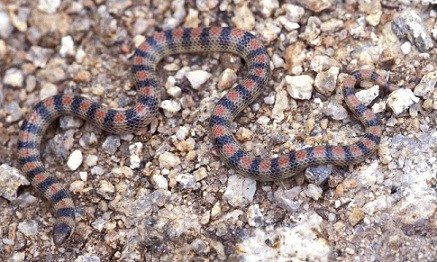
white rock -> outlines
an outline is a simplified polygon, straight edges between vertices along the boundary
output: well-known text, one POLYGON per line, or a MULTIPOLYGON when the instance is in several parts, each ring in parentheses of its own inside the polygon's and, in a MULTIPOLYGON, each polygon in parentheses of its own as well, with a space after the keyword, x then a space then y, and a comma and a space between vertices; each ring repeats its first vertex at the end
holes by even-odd
POLYGON ((294 22, 290 22, 287 18, 286 16, 282 16, 278 18, 278 20, 284 27, 287 31, 291 31, 300 28, 300 25, 298 23, 294 22))
POLYGON ((138 142, 131 145, 129 145, 130 159, 130 168, 135 169, 140 167, 143 144, 140 142, 138 142))
POLYGON ((92 167, 96 165, 98 160, 98 156, 96 155, 88 155, 85 160, 85 164, 90 167, 92 167))
POLYGON ((298 222, 291 227, 276 227, 268 229, 255 229, 250 236, 243 241, 237 244, 236 250, 239 260, 244 261, 320 261, 324 262, 327 261, 331 250, 328 239, 324 235, 321 226, 323 219, 315 213, 308 213, 301 216, 297 219, 298 222), (276 239, 274 246, 267 244, 265 239, 276 239))
POLYGON ((391 93, 388 98, 387 101, 388 106, 392 109, 395 114, 398 115, 415 103, 417 103, 421 100, 417 97, 413 95, 415 94, 409 89, 398 89, 391 93))
POLYGON ((85 185, 85 182, 81 180, 77 180, 75 181, 74 181, 70 184, 69 189, 72 192, 76 193, 80 192, 84 189, 85 185))
POLYGON ((276 102, 272 110, 272 116, 275 120, 280 121, 282 121, 284 118, 284 110, 286 110, 289 106, 289 101, 287 96, 287 92, 284 90, 279 90, 276 95, 276 102))
POLYGON ((184 78, 189 71, 190 73, 190 67, 186 66, 185 66, 180 69, 174 74, 174 78, 180 80, 184 78))
POLYGON ((185 0, 175 0, 171 2, 171 9, 173 10, 172 14, 174 14, 163 21, 165 22, 162 25, 162 26, 164 30, 174 28, 181 24, 186 16, 186 10, 184 6, 185 4, 185 0))
POLYGON ((181 109, 181 105, 178 101, 170 100, 163 100, 160 105, 161 108, 164 109, 167 114, 171 115, 175 113, 180 111, 181 109))
POLYGON ((404 52, 402 53, 406 55, 409 54, 411 52, 411 48, 412 46, 410 42, 408 41, 404 42, 401 46, 401 51, 404 52))
POLYGON ((333 91, 335 90, 338 76, 340 68, 338 67, 334 67, 334 66, 325 71, 322 71, 317 74, 314 83, 315 88, 316 86, 316 90, 323 94, 329 94, 333 91))
POLYGON ((42 100, 49 97, 57 94, 58 92, 57 87, 53 84, 48 82, 44 82, 41 87, 40 95, 39 95, 41 100, 42 100))
POLYGON ((433 71, 428 73, 424 76, 423 77, 420 82, 414 89, 414 94, 421 97, 426 98, 430 98, 432 93, 437 86, 437 71, 433 71))
POLYGON ((122 177, 131 178, 134 176, 134 172, 131 167, 125 166, 118 166, 120 167, 115 167, 111 169, 111 175, 118 178, 122 177))
POLYGON ((165 82, 165 87, 168 95, 169 93, 169 95, 174 98, 179 97, 181 96, 182 92, 181 88, 175 85, 176 84, 176 80, 173 76, 169 76, 171 77, 168 77, 166 84, 165 82))
POLYGON ((323 111, 325 114, 326 115, 331 117, 336 120, 342 120, 346 118, 347 118, 348 114, 347 110, 335 100, 331 100, 326 104, 324 106, 323 111))
POLYGON ((270 121, 270 118, 266 116, 262 116, 260 117, 255 121, 259 124, 262 125, 264 125, 265 126, 266 124, 267 126, 270 121))
POLYGON ((287 3, 282 6, 282 7, 286 12, 286 17, 288 21, 295 22, 299 22, 305 12, 304 8, 300 6, 292 4, 287 4, 287 3))
POLYGON ((255 30, 259 30, 264 33, 260 35, 261 38, 263 42, 267 45, 268 45, 275 40, 278 39, 279 34, 280 34, 282 29, 275 23, 271 20, 265 20, 265 23, 258 23, 255 30))
POLYGON ((370 88, 362 90, 359 91, 355 93, 355 95, 358 99, 360 101, 366 106, 370 104, 375 98, 379 96, 379 91, 380 89, 378 85, 375 85, 370 88))
POLYGON ((238 175, 231 175, 228 180, 228 184, 225 191, 223 195, 223 199, 228 201, 229 204, 234 207, 243 207, 247 205, 252 202, 256 189, 256 181, 250 178, 243 177, 238 175))
POLYGON ((259 1, 260 6, 260 10, 264 17, 270 17, 273 11, 279 8, 279 4, 278 0, 263 0, 259 1))
POLYGON ((11 68, 6 71, 3 79, 3 83, 14 87, 22 87, 24 81, 24 77, 23 72, 16 68, 11 68))
POLYGON ((100 180, 100 185, 98 189, 97 190, 100 194, 105 193, 114 193, 115 191, 115 186, 108 181, 104 180, 100 180))
POLYGON ((318 186, 313 184, 309 184, 307 188, 304 191, 304 192, 307 196, 313 198, 311 199, 317 200, 321 197, 323 192, 322 188, 318 187, 318 186))
POLYGON ((295 212, 296 211, 300 208, 301 202, 298 198, 299 195, 302 191, 302 189, 299 185, 288 190, 279 189, 274 192, 274 199, 277 204, 283 208, 291 212, 295 212))
POLYGON ((239 28, 240 28, 244 30, 249 31, 253 29, 255 25, 255 17, 248 6, 246 2, 241 5, 237 6, 237 7, 234 11, 234 15, 232 19, 232 21, 238 29, 239 28))
MULTIPOLYGON (((19 262, 26 261, 26 253, 24 252, 14 252, 14 253, 11 258, 11 261, 15 262, 19 262)), ((15 242, 8 243, 8 240, 6 239, 4 239, 5 244, 9 245, 13 245, 14 243, 15 242)))
POLYGON ((258 204, 253 204, 255 205, 250 205, 248 209, 247 210, 247 216, 248 224, 253 227, 259 227, 263 225, 264 220, 263 215, 258 204))
POLYGON ((175 155, 169 152, 165 152, 161 154, 160 154, 158 158, 159 166, 161 169, 164 168, 171 169, 180 165, 181 161, 178 156, 175 155))
POLYGON ((236 82, 237 78, 235 71, 229 68, 228 68, 224 70, 220 76, 219 79, 217 86, 220 90, 228 89, 236 82))
POLYGON ((37 6, 38 10, 42 11, 46 13, 51 14, 56 12, 61 3, 61 0, 39 0, 37 6))
POLYGON ((278 54, 274 53, 272 57, 272 61, 275 68, 279 68, 284 67, 285 63, 284 59, 280 56, 278 54))
POLYGON ((167 179, 163 176, 159 174, 154 174, 151 178, 151 182, 153 186, 154 184, 155 189, 168 189, 168 183, 167 179))
POLYGON ((88 177, 88 173, 86 172, 79 172, 80 179, 85 182, 86 182, 88 177))
POLYGON ((59 54, 63 57, 67 56, 65 55, 70 55, 74 56, 75 54, 74 42, 71 36, 67 35, 69 36, 66 36, 62 37, 61 42, 61 47, 59 51, 59 54))
POLYGON ((363 166, 357 170, 358 175, 357 176, 357 180, 361 182, 362 185, 366 187, 370 187, 374 185, 377 181, 378 165, 376 162, 373 162, 369 165, 363 166))
POLYGON ((79 47, 76 52, 75 57, 75 61, 80 64, 82 64, 83 61, 87 54, 85 52, 83 48, 79 47))
POLYGON ((189 128, 185 126, 180 126, 176 133, 176 135, 177 139, 181 141, 185 139, 189 136, 189 128))
POLYGON ((14 29, 9 18, 9 17, 8 13, 4 11, 0 11, 0 37, 6 39, 9 37, 13 30, 14 29))
POLYGON ((313 89, 313 85, 314 79, 307 75, 302 75, 300 76, 285 76, 285 80, 288 86, 287 85, 287 90, 289 94, 292 98, 306 100, 311 98, 311 96, 313 89))
POLYGON ((67 165, 71 171, 73 171, 77 170, 78 167, 82 164, 83 158, 82 152, 79 150, 74 150, 70 155, 67 162, 67 165))
POLYGON ((0 196, 10 201, 16 200, 17 196, 17 191, 20 186, 25 185, 29 185, 29 182, 17 169, 6 164, 2 164, 0 167, 0 196))
MULTIPOLYGON (((431 187, 427 188, 421 185, 412 185, 412 187, 404 189, 403 197, 393 208, 397 215, 400 222, 401 220, 403 224, 415 225, 421 221, 435 221, 435 211, 437 208, 437 197, 434 190, 431 187), (420 202, 420 205, 416 204, 420 202)), ((430 226, 433 223, 429 222, 430 226)))
POLYGON ((180 185, 183 189, 192 188, 194 188, 196 184, 196 180, 194 176, 195 175, 187 174, 178 174, 175 178, 175 179, 180 185))
POLYGON ((366 214, 371 215, 378 211, 386 210, 392 206, 392 201, 394 200, 390 197, 385 195, 381 195, 374 200, 366 203, 363 207, 362 209, 366 214))
POLYGON ((203 70, 195 70, 186 73, 186 76, 191 85, 193 89, 197 90, 209 79, 211 75, 210 73, 203 70))
POLYGON ((35 236, 38 232, 38 224, 36 221, 32 220, 27 220, 23 222, 20 222, 18 225, 18 230, 22 233, 27 236, 35 236))
POLYGON ((208 175, 207 171, 205 167, 202 167, 197 170, 193 172, 194 177, 195 175, 196 181, 199 181, 207 177, 208 175))

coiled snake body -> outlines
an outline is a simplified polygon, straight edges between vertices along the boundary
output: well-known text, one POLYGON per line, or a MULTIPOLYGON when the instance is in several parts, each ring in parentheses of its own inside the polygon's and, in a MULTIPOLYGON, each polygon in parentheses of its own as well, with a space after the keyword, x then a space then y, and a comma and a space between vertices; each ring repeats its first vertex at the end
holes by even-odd
POLYGON ((241 57, 246 61, 248 70, 247 75, 223 97, 215 104, 210 121, 211 135, 216 147, 224 162, 242 174, 258 180, 273 181, 287 178, 308 167, 321 164, 350 165, 361 161, 372 153, 380 141, 382 129, 380 120, 356 98, 354 87, 357 81, 372 80, 388 91, 392 91, 398 88, 374 72, 365 70, 357 71, 345 79, 343 89, 344 98, 347 105, 365 127, 365 133, 358 141, 350 145, 310 147, 271 158, 261 158, 244 151, 232 134, 229 127, 234 118, 258 96, 266 84, 269 76, 269 57, 262 43, 250 33, 237 29, 222 27, 188 29, 180 28, 157 33, 147 39, 136 49, 133 59, 132 71, 137 91, 137 101, 132 107, 122 110, 111 109, 82 96, 66 94, 52 96, 38 103, 23 122, 19 136, 19 162, 23 171, 34 187, 41 191, 54 207, 56 220, 53 232, 53 239, 56 244, 62 243, 72 234, 75 227, 75 206, 69 194, 53 175, 46 170, 41 160, 40 151, 41 140, 49 124, 61 115, 70 114, 84 119, 111 133, 132 133, 146 126, 157 113, 160 99, 161 80, 156 71, 158 62, 163 58, 172 54, 208 52, 231 52, 241 57))

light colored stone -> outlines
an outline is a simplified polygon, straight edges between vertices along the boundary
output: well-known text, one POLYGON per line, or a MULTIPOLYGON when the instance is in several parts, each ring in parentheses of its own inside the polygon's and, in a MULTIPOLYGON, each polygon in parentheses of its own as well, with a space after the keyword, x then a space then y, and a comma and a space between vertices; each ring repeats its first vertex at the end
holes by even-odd
POLYGON ((223 195, 223 199, 228 201, 229 204, 234 207, 243 207, 247 205, 252 202, 256 189, 256 181, 250 178, 243 177, 238 175, 233 175, 228 178, 228 183, 225 191, 223 195))
POLYGON ((48 14, 52 14, 56 12, 61 3, 61 0, 39 0, 38 3, 37 7, 39 10, 44 12, 48 14))
POLYGON ((240 243, 238 243, 236 249, 239 259, 244 261, 316 261, 327 262, 331 249, 328 239, 324 238, 321 227, 323 219, 315 213, 307 213, 297 218, 298 222, 291 227, 273 227, 270 229, 256 229, 250 236, 240 243), (267 244, 265 239, 276 239, 274 246, 267 244))
POLYGON ((163 100, 160 105, 161 108, 165 110, 165 112, 171 116, 172 115, 175 113, 179 112, 181 109, 181 105, 178 101, 170 100, 163 100))
POLYGON ((23 86, 24 78, 22 71, 16 68, 11 68, 7 70, 6 71, 3 79, 3 83, 6 85, 9 85, 15 87, 21 87, 23 86))
POLYGON ((387 104, 393 111, 397 116, 407 109, 412 105, 419 102, 421 100, 417 97, 413 95, 415 94, 409 89, 400 89, 396 90, 390 94, 387 100, 387 104))
POLYGON ((306 75, 303 75, 299 76, 285 76, 285 81, 287 85, 287 90, 290 96, 295 99, 307 100, 311 98, 312 93, 313 89, 313 85, 312 85, 314 81, 310 76, 306 75))
POLYGON ((193 71, 187 72, 185 76, 186 76, 191 85, 193 89, 198 90, 211 76, 211 74, 210 73, 203 70, 195 70, 193 71))
POLYGON ((303 191, 307 196, 313 198, 311 199, 317 200, 321 197, 323 192, 322 188, 319 187, 313 184, 309 184, 307 188, 303 191))
POLYGON ((72 37, 68 35, 69 36, 66 36, 62 37, 61 42, 61 47, 59 51, 59 54, 63 57, 67 56, 68 55, 74 56, 75 54, 74 42, 72 37))
POLYGON ((42 100, 49 97, 56 95, 58 92, 56 85, 53 84, 49 82, 43 82, 41 88, 40 95, 39 95, 41 100, 42 100))
POLYGON ((138 142, 131 145, 129 145, 130 159, 130 168, 135 169, 139 168, 140 166, 142 155, 143 144, 140 142, 138 142))
POLYGON ((218 81, 217 87, 221 90, 223 90, 231 88, 234 83, 236 82, 237 78, 236 72, 234 70, 227 68, 222 73, 219 78, 219 83, 218 81))
POLYGON ((274 106, 272 110, 272 117, 277 121, 282 121, 285 117, 283 112, 289 108, 289 100, 287 94, 288 93, 284 90, 278 90, 276 97, 274 106))
POLYGON ((77 170, 78 167, 82 164, 83 158, 82 152, 79 150, 74 150, 70 155, 68 158, 67 165, 71 171, 73 171, 77 170))
POLYGON ((370 104, 375 98, 379 96, 379 92, 380 88, 378 85, 375 85, 370 88, 364 89, 359 91, 355 93, 355 95, 358 99, 361 102, 366 106, 370 104))
POLYGON ((329 94, 333 92, 331 91, 334 91, 336 87, 337 79, 339 72, 340 68, 338 67, 332 67, 328 69, 330 70, 319 72, 316 76, 314 83, 316 90, 322 94, 329 94))
POLYGON ((17 196, 17 191, 19 187, 25 185, 29 185, 30 183, 16 168, 12 167, 7 164, 2 164, 0 167, 0 196, 10 201, 16 200, 17 196))
POLYGON ((168 188, 168 183, 167 179, 163 176, 159 174, 154 174, 151 178, 151 182, 153 186, 157 189, 163 189, 167 190, 168 188))
POLYGON ((238 29, 239 28, 240 28, 247 31, 251 31, 254 28, 255 24, 255 18, 253 14, 246 3, 236 7, 234 14, 235 14, 233 18, 232 17, 232 21, 238 29))
POLYGON ((165 153, 160 154, 158 158, 159 166, 161 169, 164 168, 171 169, 177 167, 179 164, 180 166, 181 161, 178 156, 177 156, 172 153, 168 152, 163 152, 165 153))

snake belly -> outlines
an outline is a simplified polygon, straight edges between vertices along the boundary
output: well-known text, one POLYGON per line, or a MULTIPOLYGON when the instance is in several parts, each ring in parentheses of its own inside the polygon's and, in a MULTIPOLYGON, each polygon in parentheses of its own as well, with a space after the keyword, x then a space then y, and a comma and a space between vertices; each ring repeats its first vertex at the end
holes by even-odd
POLYGON ((255 156, 243 150, 233 135, 229 128, 234 118, 256 98, 266 86, 270 73, 269 56, 261 41, 249 33, 239 29, 224 27, 210 27, 208 28, 179 28, 156 33, 144 41, 135 51, 131 70, 134 77, 134 84, 137 91, 137 98, 134 106, 121 110, 111 109, 80 95, 60 94, 47 98, 38 103, 22 123, 18 142, 19 164, 34 188, 38 189, 53 205, 56 220, 53 231, 54 244, 60 244, 71 236, 75 227, 75 206, 68 192, 53 175, 46 170, 41 159, 40 146, 42 138, 51 122, 60 116, 69 114, 89 121, 108 132, 117 134, 132 133, 145 127, 157 114, 160 101, 160 91, 163 85, 157 72, 157 65, 164 57, 175 54, 192 53, 229 52, 237 55, 246 61, 247 74, 224 96, 215 105, 210 120, 210 126, 212 139, 223 161, 239 173, 263 181, 275 181, 290 177, 310 166, 323 164, 348 165, 360 162, 371 154, 380 142, 382 128, 380 119, 356 98, 354 85, 361 80, 372 80, 390 92, 398 88, 373 71, 365 70, 357 71, 345 79, 343 89, 344 98, 347 105, 365 127, 365 132, 357 142, 347 145, 310 147, 271 158, 255 156))

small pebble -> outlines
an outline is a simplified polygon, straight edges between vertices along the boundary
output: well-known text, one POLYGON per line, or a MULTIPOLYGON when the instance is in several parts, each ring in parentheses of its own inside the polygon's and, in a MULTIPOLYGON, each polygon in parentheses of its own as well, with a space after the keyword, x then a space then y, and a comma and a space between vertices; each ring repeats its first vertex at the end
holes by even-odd
POLYGON ((228 201, 229 204, 234 207, 243 207, 247 205, 252 202, 256 189, 256 181, 250 178, 246 178, 238 175, 233 175, 228 178, 227 186, 223 195, 223 199, 228 201))
POLYGON ((170 100, 163 100, 160 105, 160 107, 166 111, 164 112, 170 116, 180 111, 181 109, 181 105, 178 101, 170 100))
POLYGON ((235 83, 237 79, 237 76, 234 70, 227 68, 222 73, 219 78, 219 81, 217 85, 218 89, 221 90, 229 89, 235 83))
POLYGON ((417 97, 413 95, 415 94, 409 89, 399 89, 394 91, 389 95, 389 96, 387 100, 387 104, 392 110, 396 115, 399 115, 415 103, 417 103, 421 100, 417 97))
POLYGON ((237 7, 234 11, 234 16, 232 17, 232 21, 238 29, 239 28, 248 31, 250 31, 254 28, 255 24, 255 19, 254 15, 249 8, 247 3, 238 6, 237 7))
POLYGON ((161 169, 164 168, 171 169, 180 165, 181 161, 178 156, 177 156, 172 153, 168 152, 163 152, 165 153, 160 154, 158 158, 159 166, 161 169))
POLYGON ((168 183, 167 179, 163 176, 158 174, 154 174, 151 178, 151 182, 155 189, 163 189, 167 190, 168 188, 168 183))
POLYGON ((313 184, 309 184, 307 188, 303 191, 307 196, 313 198, 311 199, 317 200, 321 197, 323 192, 322 188, 319 187, 313 184))
POLYGON ((362 221, 364 217, 364 213, 360 208, 356 207, 352 208, 351 212, 349 212, 348 217, 349 223, 353 226, 357 225, 358 223, 362 221))
POLYGON ((191 85, 193 89, 198 90, 211 76, 211 74, 210 73, 203 70, 195 70, 193 71, 187 72, 185 76, 186 76, 191 85))
POLYGON ((23 86, 24 78, 23 72, 16 68, 11 68, 7 70, 6 71, 4 75, 3 82, 5 85, 9 85, 15 87, 21 87, 23 86))
POLYGON ((73 56, 75 55, 74 42, 72 37, 68 35, 69 36, 66 36, 62 37, 61 42, 61 47, 59 51, 59 54, 63 57, 68 56, 66 55, 73 56))
POLYGON ((26 236, 35 236, 38 232, 38 223, 34 220, 27 220, 18 224, 18 230, 26 236))
POLYGON ((26 186, 30 184, 28 180, 15 168, 10 166, 7 164, 0 164, 0 196, 9 201, 14 201, 17 197, 17 192, 20 186, 26 186))
POLYGON ((361 90, 355 93, 355 95, 360 102, 367 106, 368 105, 377 97, 379 96, 380 87, 377 85, 373 86, 373 87, 361 90))
POLYGON ((307 75, 303 75, 299 76, 285 76, 285 80, 287 84, 287 90, 289 94, 292 98, 304 100, 307 100, 311 98, 311 96, 313 89, 313 84, 314 80, 309 76, 307 75))
POLYGON ((48 14, 51 14, 56 12, 61 3, 61 0, 39 0, 37 6, 38 10, 42 11, 48 14))
POLYGON ((43 82, 41 86, 41 89, 39 97, 40 97, 40 100, 42 100, 49 97, 56 95, 58 92, 56 85, 53 84, 49 82, 43 82))
POLYGON ((118 148, 121 144, 120 139, 120 137, 115 135, 109 135, 102 144, 102 149, 107 153, 111 155, 114 155, 118 148))
POLYGON ((78 167, 82 164, 83 158, 82 152, 79 150, 74 150, 70 155, 68 158, 67 165, 71 171, 73 171, 77 170, 78 167))
POLYGON ((178 174, 175 179, 179 184, 181 187, 181 188, 185 189, 194 188, 196 184, 196 180, 194 176, 190 174, 178 174))

